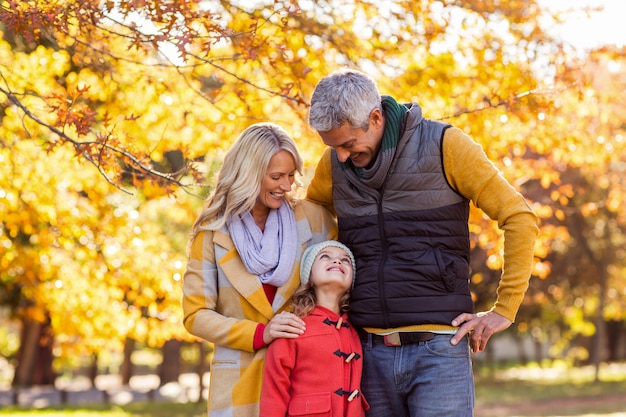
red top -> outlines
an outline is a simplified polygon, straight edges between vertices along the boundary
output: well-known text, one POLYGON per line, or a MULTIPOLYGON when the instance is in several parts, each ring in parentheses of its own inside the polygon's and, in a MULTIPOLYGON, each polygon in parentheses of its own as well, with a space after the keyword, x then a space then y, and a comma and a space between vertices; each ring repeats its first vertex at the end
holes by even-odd
POLYGON ((305 333, 294 339, 279 338, 273 341, 269 346, 266 357, 260 407, 260 417, 283 417, 293 415, 305 415, 328 412, 330 416, 339 416, 362 417, 369 406, 360 392, 360 384, 362 373, 362 348, 358 335, 352 325, 348 323, 346 314, 339 315, 321 306, 317 306, 304 319, 307 327, 305 333))
MULTIPOLYGON (((253 342, 253 349, 257 350, 267 346, 263 340, 263 336, 264 330, 266 326, 265 324, 259 323, 256 328, 254 337, 253 342)), ((263 284, 263 288, 266 295, 271 306, 277 292, 277 287, 269 284, 263 284)))

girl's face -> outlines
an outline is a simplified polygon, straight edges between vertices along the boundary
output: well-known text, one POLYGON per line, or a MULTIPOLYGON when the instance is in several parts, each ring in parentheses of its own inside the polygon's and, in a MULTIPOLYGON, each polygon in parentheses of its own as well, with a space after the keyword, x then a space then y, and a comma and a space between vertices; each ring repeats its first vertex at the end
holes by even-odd
POLYGON ((255 205, 256 209, 275 209, 279 208, 284 198, 284 194, 290 191, 295 180, 296 167, 295 162, 291 154, 285 150, 281 150, 271 157, 267 170, 263 178, 260 192, 255 205))
POLYGON ((350 289, 352 285, 353 275, 353 268, 350 256, 343 249, 333 246, 329 246, 322 249, 317 255, 312 267, 310 280, 313 286, 318 287, 324 285, 329 285, 336 286, 342 293, 350 289))

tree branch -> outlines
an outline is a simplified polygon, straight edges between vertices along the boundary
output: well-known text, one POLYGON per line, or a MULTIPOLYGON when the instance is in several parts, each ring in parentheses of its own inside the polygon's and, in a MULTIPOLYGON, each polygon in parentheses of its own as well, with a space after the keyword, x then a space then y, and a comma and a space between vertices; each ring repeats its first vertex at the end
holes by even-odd
POLYGON ((439 119, 440 120, 452 119, 466 114, 478 113, 487 109, 500 107, 501 106, 509 106, 512 102, 516 103, 527 97, 534 96, 540 96, 557 95, 579 84, 575 82, 559 89, 554 88, 538 89, 534 89, 513 96, 507 99, 501 99, 493 103, 490 98, 486 97, 483 100, 481 105, 473 109, 465 109, 439 119))
MULTIPOLYGON (((131 168, 135 169, 149 177, 153 177, 168 183, 181 187, 187 192, 191 184, 184 184, 172 174, 161 172, 153 168, 152 166, 141 161, 140 158, 128 151, 109 144, 105 141, 88 141, 84 142, 78 141, 71 137, 61 130, 43 121, 29 110, 18 98, 17 96, 4 88, 0 87, 0 92, 4 93, 11 102, 22 110, 27 117, 62 138, 64 142, 68 142, 89 162, 95 166, 103 177, 112 185, 125 193, 133 194, 114 181, 108 173, 106 173, 101 163, 101 158, 94 159, 89 153, 83 150, 86 146, 90 146, 94 145, 100 148, 100 156, 104 150, 108 150, 119 156, 123 157, 125 161, 128 161, 131 168)), ((186 173, 190 170, 187 167, 176 174, 186 173)))

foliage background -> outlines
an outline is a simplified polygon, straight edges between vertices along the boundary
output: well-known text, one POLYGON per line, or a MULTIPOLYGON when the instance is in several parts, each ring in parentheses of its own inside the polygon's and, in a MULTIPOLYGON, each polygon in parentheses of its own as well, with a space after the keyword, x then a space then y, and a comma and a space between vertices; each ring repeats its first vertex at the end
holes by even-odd
MULTIPOLYGON (((347 65, 370 72, 379 82, 381 93, 422 104, 426 117, 447 121, 468 132, 540 215, 541 226, 531 286, 513 331, 553 347, 550 354, 580 362, 601 349, 580 339, 594 335, 600 344, 605 320, 622 323, 626 292, 625 191, 626 49, 604 46, 581 55, 571 46, 553 37, 544 29, 566 19, 574 11, 550 12, 535 0, 500 2, 496 1, 436 0, 367 2, 345 1, 187 1, 1 0, 0 15, 0 303, 12 323, 19 321, 22 334, 7 335, 0 352, 13 358, 27 328, 34 323, 45 326, 39 344, 49 343, 60 360, 110 349, 121 350, 127 338, 156 347, 171 339, 192 340, 181 326, 180 285, 185 264, 187 234, 223 156, 236 136, 249 124, 269 120, 284 126, 295 138, 306 161, 305 184, 322 150, 322 143, 306 123, 308 100, 317 81, 334 69, 347 65)), ((475 299, 479 309, 490 309, 499 275, 502 240, 495 224, 475 209, 471 221, 475 299)))

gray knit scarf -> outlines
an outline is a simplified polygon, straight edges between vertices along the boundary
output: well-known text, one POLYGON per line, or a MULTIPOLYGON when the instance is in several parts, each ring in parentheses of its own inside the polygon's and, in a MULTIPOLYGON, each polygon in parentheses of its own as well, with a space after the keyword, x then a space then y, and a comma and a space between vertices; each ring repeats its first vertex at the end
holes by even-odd
POLYGON ((385 118, 385 126, 380 150, 375 160, 373 165, 368 168, 360 168, 354 167, 350 158, 344 163, 338 163, 350 181, 354 183, 360 182, 374 189, 379 189, 382 185, 387 175, 395 154, 396 149, 399 138, 404 116, 408 110, 406 106, 398 104, 395 99, 389 96, 381 96, 381 103, 385 118))
POLYGON ((265 230, 261 231, 254 221, 252 215, 248 212, 241 216, 229 218, 229 226, 231 237, 247 270, 251 273, 259 276, 260 281, 264 284, 268 284, 279 287, 287 282, 296 259, 297 237, 297 231, 294 213, 287 202, 283 201, 279 208, 270 210, 265 226, 265 230))

